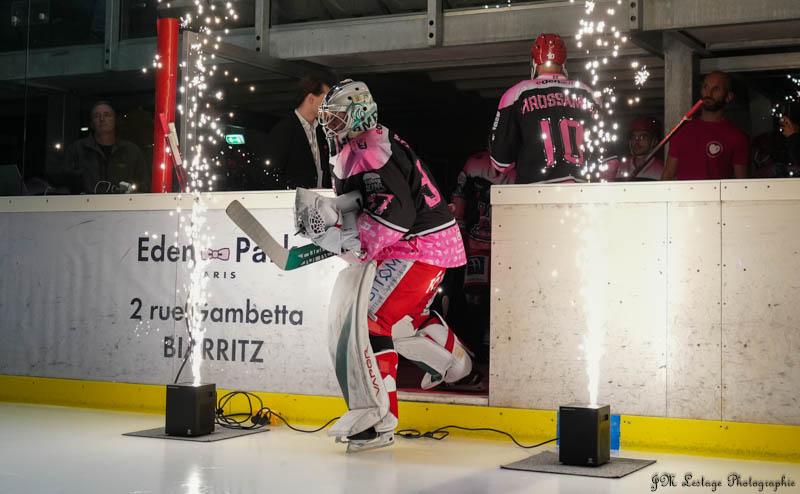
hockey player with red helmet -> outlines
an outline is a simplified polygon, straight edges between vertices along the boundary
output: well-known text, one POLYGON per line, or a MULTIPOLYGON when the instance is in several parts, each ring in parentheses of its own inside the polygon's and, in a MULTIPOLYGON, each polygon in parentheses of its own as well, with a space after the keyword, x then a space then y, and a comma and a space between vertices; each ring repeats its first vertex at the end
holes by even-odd
POLYGON ((616 172, 616 178, 634 180, 660 180, 664 167, 664 161, 655 154, 646 163, 645 160, 659 142, 660 126, 656 118, 641 116, 634 119, 629 126, 628 141, 630 154, 623 160, 616 172), (636 170, 636 177, 630 176, 636 170))
POLYGON ((664 163, 656 154, 647 159, 651 152, 658 143, 659 138, 660 126, 656 118, 640 116, 632 120, 628 129, 628 146, 629 154, 620 159, 615 156, 605 162, 606 167, 602 172, 602 178, 607 181, 659 181, 664 168, 664 163))
POLYGON ((348 453, 392 444, 398 415, 396 385, 398 352, 427 371, 420 385, 425 389, 460 380, 472 372, 472 362, 468 351, 441 317, 428 309, 447 268, 462 266, 466 260, 459 228, 427 167, 404 140, 377 121, 377 107, 366 84, 347 79, 333 86, 326 96, 319 110, 319 121, 329 140, 330 162, 336 199, 328 199, 298 188, 296 208, 299 229, 320 246, 338 254, 348 251, 358 261, 341 273, 335 287, 331 308, 343 305, 342 313, 332 316, 330 346, 336 375, 349 409, 329 431, 340 442, 348 442, 348 453), (354 209, 355 219, 346 219, 354 209))
POLYGON ((563 41, 557 34, 540 34, 531 48, 531 79, 522 81, 508 89, 501 98, 492 130, 490 145, 492 164, 503 172, 515 168, 517 174, 516 183, 580 181, 586 174, 586 166, 590 153, 588 144, 589 138, 585 128, 591 125, 596 107, 591 89, 582 83, 568 79, 566 70, 567 50, 563 41))

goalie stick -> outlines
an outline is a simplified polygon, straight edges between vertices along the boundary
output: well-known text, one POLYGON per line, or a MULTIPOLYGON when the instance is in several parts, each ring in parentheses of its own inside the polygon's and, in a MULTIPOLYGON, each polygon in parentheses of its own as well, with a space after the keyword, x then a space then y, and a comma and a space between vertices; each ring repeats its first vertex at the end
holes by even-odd
POLYGON ((312 243, 300 247, 284 248, 238 200, 234 200, 226 207, 226 212, 233 222, 264 251, 268 258, 282 270, 288 271, 332 257, 334 254, 312 243))

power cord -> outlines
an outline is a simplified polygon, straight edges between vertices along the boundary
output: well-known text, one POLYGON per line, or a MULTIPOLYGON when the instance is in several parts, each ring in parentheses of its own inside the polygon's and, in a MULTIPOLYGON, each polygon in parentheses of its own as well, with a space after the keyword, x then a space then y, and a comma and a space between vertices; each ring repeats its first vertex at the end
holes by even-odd
POLYGON ((454 425, 447 425, 436 429, 423 433, 415 429, 405 429, 397 431, 395 435, 408 439, 416 439, 427 438, 439 441, 445 438, 449 435, 448 429, 456 429, 466 431, 474 431, 495 432, 506 436, 512 440, 514 444, 523 449, 531 449, 559 440, 555 438, 536 444, 530 445, 525 445, 517 441, 515 437, 511 434, 501 430, 490 428, 471 428, 454 425))
POLYGON ((285 423, 287 427, 295 431, 303 433, 315 433, 320 431, 326 428, 336 420, 337 420, 341 417, 335 417, 331 419, 322 426, 316 429, 310 430, 306 430, 297 428, 291 425, 286 419, 276 412, 269 410, 267 407, 266 409, 270 415, 270 417, 273 416, 279 419, 285 423))
POLYGON ((233 391, 226 394, 219 398, 216 412, 215 423, 220 426, 228 429, 247 430, 258 429, 268 424, 268 422, 262 422, 258 412, 264 408, 263 402, 259 396, 248 392, 240 391, 233 391), (237 396, 244 396, 247 400, 248 412, 232 413, 226 414, 224 411, 225 407, 237 396), (259 404, 258 408, 254 411, 254 400, 259 404))
POLYGON ((215 423, 222 427, 231 429, 248 430, 259 429, 272 423, 276 423, 273 418, 281 421, 289 428, 295 431, 303 433, 315 433, 324 429, 341 417, 334 417, 320 427, 312 430, 300 429, 290 424, 285 418, 275 411, 268 407, 264 406, 262 399, 257 395, 243 391, 234 391, 224 394, 218 401, 215 423), (236 396, 241 396, 247 399, 247 406, 248 410, 245 412, 225 414, 224 409, 236 396), (254 404, 259 405, 254 409, 254 404))
MULTIPOLYGON (((242 430, 255 430, 277 422, 273 419, 281 420, 289 429, 302 433, 316 433, 326 428, 340 417, 334 417, 321 426, 315 429, 301 429, 292 425, 279 413, 264 405, 263 401, 258 395, 244 391, 231 391, 219 398, 216 413, 215 423, 223 428, 242 430), (226 414, 224 410, 235 397, 244 397, 247 401, 247 411, 226 414)), ((478 432, 494 432, 507 436, 517 446, 524 449, 531 449, 559 440, 555 438, 532 445, 525 445, 521 443, 511 434, 501 430, 490 428, 471 428, 454 425, 448 425, 423 433, 415 429, 404 429, 397 431, 395 435, 408 439, 416 439, 427 438, 439 441, 448 437, 450 433, 447 429, 453 429, 478 432)))

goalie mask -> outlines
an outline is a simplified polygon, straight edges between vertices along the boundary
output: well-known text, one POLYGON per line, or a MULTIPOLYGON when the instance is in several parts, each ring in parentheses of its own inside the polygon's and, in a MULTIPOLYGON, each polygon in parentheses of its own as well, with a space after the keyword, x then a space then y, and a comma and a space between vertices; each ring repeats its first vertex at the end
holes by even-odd
POLYGON ((342 143, 354 136, 377 126, 377 107, 366 84, 362 82, 346 79, 333 86, 326 96, 319 109, 318 120, 328 138, 332 155, 337 153, 342 143))

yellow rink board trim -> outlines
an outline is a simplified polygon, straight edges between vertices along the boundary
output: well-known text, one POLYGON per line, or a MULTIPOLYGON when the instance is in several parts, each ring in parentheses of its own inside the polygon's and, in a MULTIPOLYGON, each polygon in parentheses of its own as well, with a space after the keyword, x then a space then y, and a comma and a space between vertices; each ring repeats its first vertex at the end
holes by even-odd
MULTIPOLYGON (((659 452, 795 462, 800 463, 800 426, 632 416, 621 416, 621 441, 622 449, 649 450, 659 452)), ((0 401, 110 409, 151 413, 165 413, 165 386, 18 376, 0 376, 0 401)), ((521 442, 536 443, 556 436, 556 411, 412 402, 400 402, 400 428, 413 428, 424 432, 446 425, 495 428, 511 433, 521 442)), ((346 411, 342 398, 256 392, 265 404, 294 424, 322 424, 346 411)), ((491 432, 479 433, 451 430, 450 434, 491 439, 507 440, 502 436, 491 432)), ((228 391, 218 389, 218 396, 228 391)))

